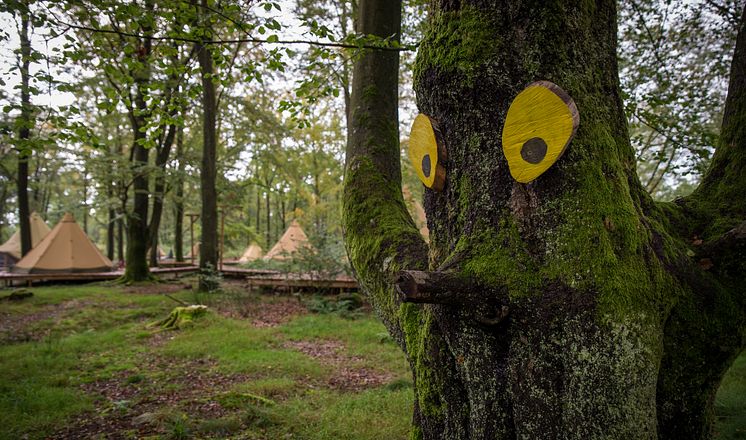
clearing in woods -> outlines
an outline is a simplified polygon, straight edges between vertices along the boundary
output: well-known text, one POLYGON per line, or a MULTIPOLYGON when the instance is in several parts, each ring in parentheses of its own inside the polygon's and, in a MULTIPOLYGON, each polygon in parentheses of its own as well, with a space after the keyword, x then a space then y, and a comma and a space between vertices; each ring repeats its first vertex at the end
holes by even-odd
POLYGON ((179 284, 156 284, 133 288, 101 285, 34 287, 34 297, 16 302, 0 301, 0 439, 127 438, 360 439, 377 438, 406 439, 411 419, 412 383, 404 356, 375 317, 367 309, 348 310, 347 302, 254 294, 235 284, 219 294, 197 294, 179 284), (159 331, 147 325, 166 317, 179 304, 160 293, 165 293, 184 302, 208 304, 210 312, 187 328, 173 331, 159 331))

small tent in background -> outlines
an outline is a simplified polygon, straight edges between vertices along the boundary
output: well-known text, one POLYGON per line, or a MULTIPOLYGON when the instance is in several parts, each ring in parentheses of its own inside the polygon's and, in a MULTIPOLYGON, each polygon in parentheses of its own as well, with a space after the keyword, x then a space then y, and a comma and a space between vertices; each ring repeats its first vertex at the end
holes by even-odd
POLYGON ((241 256, 238 261, 241 263, 245 263, 256 260, 262 257, 263 252, 260 246, 256 243, 252 243, 252 244, 248 246, 241 256))
POLYGON ((25 273, 83 272, 95 272, 110 271, 113 265, 111 261, 103 255, 78 225, 70 213, 66 213, 61 221, 49 232, 44 239, 18 262, 13 269, 14 272, 25 273))
MULTIPOLYGON (((17 261, 21 259, 21 246, 20 227, 5 243, 0 246, 0 267, 9 267, 14 265, 17 261)), ((38 214, 35 212, 30 215, 30 224, 32 249, 38 245, 46 235, 50 232, 50 228, 38 214)))
POLYGON ((289 259, 302 248, 313 249, 306 235, 297 220, 293 220, 293 221, 283 235, 267 254, 262 258, 265 260, 285 260, 289 259))

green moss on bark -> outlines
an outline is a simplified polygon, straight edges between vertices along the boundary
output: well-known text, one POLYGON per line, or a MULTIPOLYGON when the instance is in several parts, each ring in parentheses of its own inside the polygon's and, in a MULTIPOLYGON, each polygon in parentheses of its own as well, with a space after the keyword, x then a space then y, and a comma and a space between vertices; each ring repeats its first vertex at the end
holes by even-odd
POLYGON ((496 19, 490 14, 471 6, 465 6, 458 10, 446 12, 435 11, 430 19, 426 35, 419 50, 427 53, 428 57, 418 57, 414 68, 415 80, 425 71, 432 68, 447 70, 457 70, 463 73, 468 82, 472 83, 477 77, 479 66, 497 57, 501 52, 502 46, 494 31, 495 26, 500 26, 496 19))

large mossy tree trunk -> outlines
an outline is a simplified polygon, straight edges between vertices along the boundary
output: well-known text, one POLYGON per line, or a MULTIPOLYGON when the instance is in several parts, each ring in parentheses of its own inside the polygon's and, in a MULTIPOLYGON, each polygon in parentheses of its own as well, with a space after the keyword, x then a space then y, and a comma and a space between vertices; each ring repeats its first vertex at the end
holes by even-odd
MULTIPOLYGON (((684 439, 708 438, 711 431, 713 397, 723 374, 745 344, 744 246, 746 239, 746 89, 744 33, 740 31, 721 141, 709 173, 693 196, 670 204, 655 203, 639 184, 620 96, 616 57, 616 11, 614 0, 591 2, 434 1, 428 29, 419 48, 415 76, 418 109, 437 121, 447 149, 446 184, 442 192, 424 191, 431 245, 426 246, 402 202, 396 106, 398 54, 388 50, 369 51, 355 63, 346 164, 343 219, 348 253, 361 285, 410 361, 415 382, 414 438, 483 439, 541 438, 684 439), (511 177, 500 139, 509 104, 524 87, 537 80, 550 80, 572 95, 580 114, 580 128, 563 157, 534 181, 523 185, 511 177)), ((398 34, 399 8, 393 2, 368 0, 360 2, 361 33, 389 36, 398 34)))

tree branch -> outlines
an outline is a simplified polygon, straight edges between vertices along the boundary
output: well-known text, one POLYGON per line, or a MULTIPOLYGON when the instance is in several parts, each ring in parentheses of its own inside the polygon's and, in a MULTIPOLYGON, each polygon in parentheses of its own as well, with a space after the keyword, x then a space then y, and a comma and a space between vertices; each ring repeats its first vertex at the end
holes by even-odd
POLYGON ((112 34, 129 37, 154 41, 177 41, 193 43, 199 43, 207 45, 219 45, 245 43, 291 45, 304 44, 314 46, 350 49, 366 49, 399 52, 416 51, 418 44, 414 44, 398 46, 385 46, 368 44, 356 45, 357 44, 327 42, 303 40, 295 40, 265 39, 250 37, 237 39, 217 40, 202 40, 194 38, 170 36, 159 37, 159 36, 144 35, 111 29, 106 29, 77 25, 69 23, 59 20, 58 23, 64 26, 75 29, 99 33, 112 34))
POLYGON ((722 270, 729 271, 732 266, 743 266, 746 259, 746 221, 744 221, 737 226, 716 239, 701 245, 694 256, 699 259, 699 264, 703 269, 708 270, 713 267, 717 270, 722 270))
POLYGON ((500 324, 509 314, 507 289, 495 289, 477 285, 467 279, 462 278, 448 272, 431 272, 411 270, 399 271, 395 284, 395 288, 402 302, 449 305, 462 307, 471 309, 474 314, 473 318, 482 325, 493 326, 500 324), (487 315, 479 312, 485 305, 497 310, 487 315))

